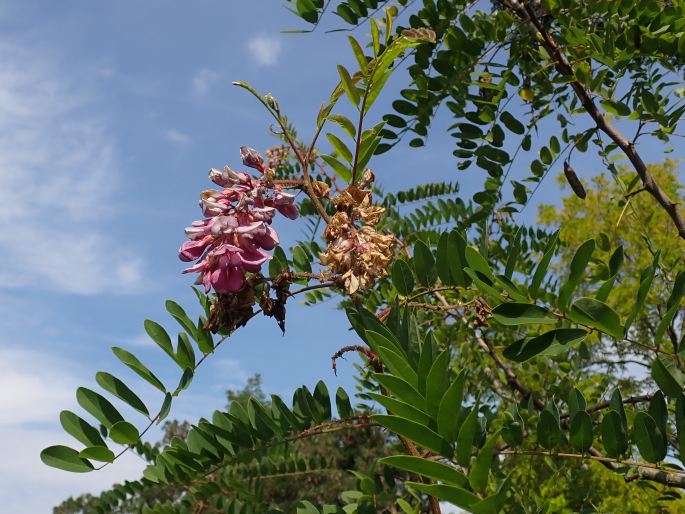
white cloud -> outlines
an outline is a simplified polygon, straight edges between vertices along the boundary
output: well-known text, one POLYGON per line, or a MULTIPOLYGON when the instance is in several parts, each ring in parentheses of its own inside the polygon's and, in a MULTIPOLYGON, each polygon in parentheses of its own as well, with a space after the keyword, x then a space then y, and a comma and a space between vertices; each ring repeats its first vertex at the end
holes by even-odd
POLYGON ((221 74, 212 70, 204 68, 197 72, 192 81, 192 87, 195 94, 199 96, 204 96, 217 81, 221 78, 221 74))
POLYGON ((180 145, 185 145, 191 142, 191 138, 188 134, 178 131, 174 129, 170 129, 165 132, 166 138, 173 143, 180 145))
MULTIPOLYGON (((240 386, 244 386, 249 375, 238 360, 229 358, 220 358, 212 361, 213 367, 218 369, 219 373, 226 379, 240 386)), ((227 388, 226 383, 222 383, 220 387, 227 388)))
POLYGON ((150 348, 154 348, 157 346, 146 333, 140 333, 134 337, 128 338, 123 338, 116 341, 123 341, 127 345, 138 347, 150 348))
POLYGON ((69 473, 45 466, 38 457, 43 448, 56 444, 74 445, 75 441, 57 427, 55 422, 61 409, 75 407, 74 397, 79 371, 72 363, 39 351, 16 348, 1 348, 0 353, 0 388, 9 393, 0 395, 0 453, 3 457, 0 461, 0 502, 3 514, 38 514, 47 512, 69 496, 86 492, 97 493, 117 482, 140 477, 144 464, 137 456, 127 454, 114 464, 99 471, 84 475, 69 473), (48 420, 54 428, 43 428, 48 420))
POLYGON ((264 66, 272 66, 276 63, 282 50, 282 45, 281 40, 276 38, 277 37, 260 35, 252 38, 248 41, 248 50, 257 63, 264 66))
POLYGON ((1 430, 0 451, 3 457, 0 467, 0 479, 2 483, 0 490, 0 502, 3 514, 43 514, 52 512, 52 508, 71 496, 77 496, 87 492, 96 494, 110 487, 115 483, 141 478, 145 463, 129 451, 114 463, 100 470, 85 474, 70 473, 45 466, 40 460, 39 455, 42 448, 54 444, 61 432, 31 428, 1 430))
POLYGON ((60 406, 72 405, 77 384, 73 379, 73 373, 68 372, 71 366, 67 363, 51 358, 42 352, 11 348, 0 348, 0 390, 12 393, 0 395, 0 428, 5 425, 54 421, 59 412, 55 410, 60 406))
POLYGON ((15 44, 0 40, 0 137, 0 251, 3 255, 3 266, 0 272, 0 287, 30 286, 40 289, 53 289, 82 294, 91 294, 109 290, 129 293, 140 286, 142 264, 138 258, 131 259, 132 250, 119 246, 107 232, 106 218, 112 217, 111 199, 118 177, 114 148, 106 129, 98 118, 87 113, 88 101, 78 85, 60 77, 59 65, 15 44))

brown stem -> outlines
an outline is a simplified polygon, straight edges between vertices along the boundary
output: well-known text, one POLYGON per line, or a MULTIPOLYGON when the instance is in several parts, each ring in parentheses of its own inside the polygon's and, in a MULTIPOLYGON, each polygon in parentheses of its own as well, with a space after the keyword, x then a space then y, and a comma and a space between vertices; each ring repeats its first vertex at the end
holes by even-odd
POLYGON ((631 192, 624 195, 624 197, 626 200, 631 198, 636 195, 647 190, 645 189, 647 188, 643 187, 631 192))
POLYGON ((363 125, 364 113, 366 102, 368 95, 368 84, 367 88, 364 94, 360 110, 357 131, 357 136, 355 146, 355 151, 352 169, 351 183, 354 184, 356 180, 358 160, 361 143, 362 129, 363 125))
MULTIPOLYGON (((286 125, 282 119, 280 113, 278 113, 277 119, 284 136, 291 147, 302 169, 303 175, 303 185, 305 193, 308 195, 316 209, 322 218, 328 223, 329 217, 314 190, 308 168, 309 164, 310 153, 303 155, 300 147, 293 139, 286 125)), ((317 134, 320 132, 321 128, 319 128, 317 134)))
POLYGON ((551 457, 565 458, 597 461, 602 463, 614 465, 618 467, 633 466, 637 467, 642 470, 650 470, 657 473, 668 475, 671 483, 667 484, 677 487, 685 487, 685 471, 674 469, 665 469, 657 465, 638 461, 616 459, 600 455, 558 452, 554 452, 535 450, 495 450, 496 454, 503 455, 518 456, 516 455, 551 457))
MULTIPOLYGON (((415 300, 420 297, 444 291, 457 290, 466 289, 460 286, 441 286, 422 291, 404 299, 405 302, 409 302, 415 300)), ((471 301, 467 303, 472 303, 471 301)))
POLYGON ((353 351, 361 353, 367 356, 371 364, 375 363, 379 363, 378 356, 369 348, 365 346, 359 345, 349 345, 343 347, 339 350, 331 357, 332 363, 332 369, 337 376, 337 367, 336 365, 337 359, 342 358, 345 353, 353 351))
POLYGON ((361 414, 330 421, 313 426, 303 431, 291 438, 286 438, 286 440, 295 440, 308 437, 311 435, 322 433, 327 433, 328 428, 334 426, 338 426, 352 421, 359 422, 360 425, 368 425, 370 422, 369 416, 365 414, 361 414))
POLYGON ((337 281, 332 281, 326 282, 320 284, 316 284, 308 286, 306 286, 289 294, 292 296, 313 290, 325 288, 334 287, 340 283, 337 281))
POLYGON ((302 179, 275 179, 273 181, 274 185, 278 186, 282 188, 302 189, 304 183, 302 179))
MULTIPOLYGON (((406 448, 410 455, 417 457, 423 457, 416 447, 413 442, 401 436, 399 438, 405 448, 406 448)), ((428 499, 432 514, 441 514, 441 508, 438 500, 435 496, 428 495, 428 499)), ((430 484, 431 480, 424 477, 420 477, 421 481, 426 484, 430 484)))
MULTIPOLYGON (((651 394, 640 395, 628 397, 623 400, 622 404, 635 404, 650 401, 654 394, 650 393, 651 394)), ((586 409, 586 412, 593 413, 604 409, 610 407, 610 401, 604 401, 600 403, 586 409)), ((560 415, 560 419, 564 419, 570 417, 570 413, 564 413, 560 415)))

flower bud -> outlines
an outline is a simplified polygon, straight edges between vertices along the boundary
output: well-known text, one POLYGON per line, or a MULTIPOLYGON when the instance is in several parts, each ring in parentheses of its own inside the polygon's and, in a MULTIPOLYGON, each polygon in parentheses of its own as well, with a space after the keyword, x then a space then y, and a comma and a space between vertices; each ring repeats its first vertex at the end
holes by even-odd
POLYGON ((243 164, 249 167, 259 170, 260 172, 264 172, 264 168, 265 170, 263 159, 259 153, 255 149, 248 147, 244 146, 240 148, 240 154, 243 164))
POLYGON ((274 110, 274 111, 279 112, 279 106, 277 100, 273 97, 271 93, 267 93, 264 97, 264 99, 269 107, 274 110))
POLYGON ((250 180, 248 175, 245 173, 240 173, 236 172, 226 165, 222 171, 212 168, 209 173, 210 180, 221 187, 228 187, 235 184, 247 184, 250 180))

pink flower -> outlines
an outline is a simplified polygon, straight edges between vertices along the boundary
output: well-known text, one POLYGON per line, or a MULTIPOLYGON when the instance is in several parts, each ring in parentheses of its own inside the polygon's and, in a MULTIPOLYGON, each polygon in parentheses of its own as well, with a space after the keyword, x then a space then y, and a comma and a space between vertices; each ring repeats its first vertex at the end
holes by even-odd
POLYGON ((299 213, 298 209, 296 205, 285 205, 277 207, 277 208, 280 213, 292 220, 296 219, 298 217, 299 213))
POLYGON ((226 165, 222 171, 212 168, 209 173, 210 180, 221 187, 229 187, 236 184, 249 184, 250 178, 247 173, 240 173, 236 172, 226 165))
POLYGON ((259 170, 260 172, 264 172, 265 168, 262 156, 254 149, 250 147, 244 146, 240 148, 240 154, 243 164, 249 167, 259 170))
POLYGON ((211 242, 212 238, 211 236, 205 236, 204 238, 197 240, 193 240, 183 243, 179 251, 179 255, 180 259, 187 262, 198 259, 204 252, 209 243, 211 242))
MULTIPOLYGON (((280 187, 268 187, 264 178, 251 178, 247 173, 237 172, 227 166, 221 171, 212 168, 209 173, 210 180, 224 189, 203 191, 200 198, 200 206, 206 219, 194 222, 184 230, 189 239, 179 249, 179 258, 184 261, 197 260, 196 264, 186 269, 184 273, 199 273, 196 284, 203 284, 207 293, 213 288, 217 293, 229 293, 238 291, 244 286, 246 274, 259 272, 263 263, 271 257, 266 251, 275 248, 279 243, 278 235, 270 225, 277 212, 293 220, 299 213, 293 195, 283 192, 280 187)), ((261 156, 253 148, 241 147, 241 158, 244 164, 264 173, 267 169, 261 156)))

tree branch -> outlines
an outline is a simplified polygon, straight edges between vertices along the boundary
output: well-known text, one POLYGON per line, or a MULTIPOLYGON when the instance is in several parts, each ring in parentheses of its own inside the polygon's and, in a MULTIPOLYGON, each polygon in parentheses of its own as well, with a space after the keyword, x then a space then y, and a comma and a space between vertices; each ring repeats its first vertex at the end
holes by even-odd
MULTIPOLYGON (((677 205, 660 187, 649 172, 644 162, 636 150, 635 145, 624 136, 609 122, 601 111, 595 104, 587 90, 579 81, 574 80, 569 83, 583 106, 595 122, 598 128, 608 136, 627 156, 641 180, 646 191, 650 193, 667 213, 676 227, 681 238, 685 239, 685 221, 678 210, 677 205)), ((503 0, 504 4, 524 21, 529 32, 536 40, 540 41, 554 61, 555 68, 561 75, 575 77, 574 70, 554 38, 547 31, 537 18, 527 2, 516 0, 503 0)))

